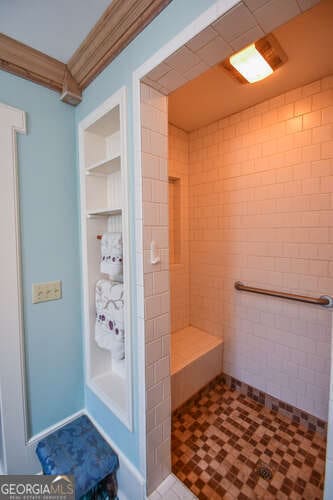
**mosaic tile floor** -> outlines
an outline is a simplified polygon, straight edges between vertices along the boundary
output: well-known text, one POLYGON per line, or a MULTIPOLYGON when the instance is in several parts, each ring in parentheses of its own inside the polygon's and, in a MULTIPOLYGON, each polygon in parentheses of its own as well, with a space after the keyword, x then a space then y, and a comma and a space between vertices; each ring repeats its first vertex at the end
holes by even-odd
POLYGON ((292 423, 288 418, 275 413, 236 391, 230 389, 218 381, 215 382, 174 413, 172 421, 172 451, 173 473, 201 500, 236 499, 272 499, 285 500, 289 499, 322 500, 323 490, 326 441, 318 434, 308 431, 300 425, 292 423), (260 472, 266 477, 261 477, 260 472))

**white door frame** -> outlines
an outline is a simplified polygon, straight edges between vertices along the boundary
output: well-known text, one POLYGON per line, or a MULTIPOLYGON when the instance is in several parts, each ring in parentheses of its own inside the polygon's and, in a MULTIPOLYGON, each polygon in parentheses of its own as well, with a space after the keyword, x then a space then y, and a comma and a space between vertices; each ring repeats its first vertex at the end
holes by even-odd
MULTIPOLYGON (((136 223, 136 253, 135 251, 137 275, 136 278, 137 284, 144 283, 144 276, 142 262, 143 249, 142 212, 142 176, 141 153, 141 112, 140 89, 140 81, 152 70, 192 38, 203 30, 234 6, 239 3, 239 0, 217 0, 214 4, 186 27, 178 34, 157 51, 132 73, 133 111, 134 145, 135 191, 135 201, 137 221, 142 223, 136 223)), ((138 346, 139 357, 138 361, 139 381, 139 407, 145 410, 140 413, 139 429, 141 458, 141 464, 146 464, 147 447, 146 442, 146 413, 145 338, 145 331, 144 320, 139 313, 137 320, 139 325, 138 346)), ((144 294, 141 289, 143 285, 139 285, 137 296, 137 311, 144 311, 144 294)), ((330 434, 330 430, 333 425, 329 418, 328 423, 328 437, 330 434)), ((324 488, 325 500, 328 496, 327 487, 324 488)), ((333 383, 333 369, 331 369, 331 387, 333 383)), ((332 350, 333 348, 333 323, 332 325, 332 350)))

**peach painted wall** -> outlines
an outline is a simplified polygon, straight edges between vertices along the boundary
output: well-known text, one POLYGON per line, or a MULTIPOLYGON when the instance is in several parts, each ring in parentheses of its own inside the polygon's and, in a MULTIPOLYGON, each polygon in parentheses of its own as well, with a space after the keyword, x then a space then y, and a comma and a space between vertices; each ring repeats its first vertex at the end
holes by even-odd
POLYGON ((187 133, 169 124, 168 148, 169 198, 169 230, 170 252, 170 276, 171 310, 171 332, 182 329, 189 325, 189 302, 190 298, 189 291, 189 249, 188 176, 188 158, 189 138, 187 133))
POLYGON ((240 280, 250 285, 316 296, 323 294, 333 295, 333 77, 328 77, 284 94, 190 133, 190 324, 224 338, 224 371, 255 387, 322 418, 327 419, 330 364, 331 313, 323 308, 234 291, 234 282, 240 280))

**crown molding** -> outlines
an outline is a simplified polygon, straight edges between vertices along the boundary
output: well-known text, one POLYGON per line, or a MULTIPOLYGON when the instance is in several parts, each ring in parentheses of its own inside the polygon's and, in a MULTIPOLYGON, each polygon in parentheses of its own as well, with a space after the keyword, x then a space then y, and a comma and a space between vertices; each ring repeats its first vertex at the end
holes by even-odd
POLYGON ((113 0, 109 6, 94 27, 68 62, 68 67, 74 78, 83 89, 87 87, 102 70, 125 48, 172 0, 113 0))
POLYGON ((37 50, 3 34, 0 33, 0 68, 6 71, 61 93, 61 98, 63 101, 74 105, 81 101, 81 90, 74 80, 65 64, 37 50))
POLYGON ((62 91, 62 85, 65 69, 65 64, 37 50, 3 34, 0 34, 0 67, 4 70, 33 81, 34 82, 45 86, 53 90, 62 91))
POLYGON ((69 70, 67 65, 65 65, 65 69, 62 88, 61 95, 60 99, 64 102, 75 106, 81 102, 82 98, 82 92, 80 87, 74 78, 69 70))
POLYGON ((86 88, 107 65, 143 30, 172 0, 113 0, 109 6, 69 61, 67 65, 48 55, 5 35, 0 33, 0 69, 4 70, 59 92, 62 101, 75 106, 82 100, 82 89, 86 88))

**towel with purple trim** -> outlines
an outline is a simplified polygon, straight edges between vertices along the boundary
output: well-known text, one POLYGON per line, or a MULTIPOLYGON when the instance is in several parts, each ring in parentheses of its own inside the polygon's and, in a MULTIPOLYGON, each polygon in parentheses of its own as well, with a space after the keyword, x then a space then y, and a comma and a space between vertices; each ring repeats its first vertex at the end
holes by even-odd
POLYGON ((125 342, 124 319, 124 297, 123 284, 119 283, 114 283, 106 279, 102 279, 97 282, 95 291, 96 309, 95 338, 97 344, 101 348, 111 351, 112 358, 116 360, 121 360, 125 358, 125 342))
POLYGON ((101 262, 100 267, 101 273, 109 275, 109 278, 114 281, 123 282, 123 252, 122 233, 116 233, 107 232, 102 235, 101 246, 101 262))

